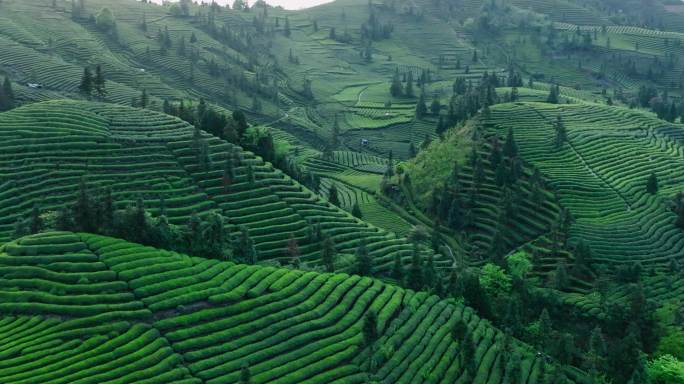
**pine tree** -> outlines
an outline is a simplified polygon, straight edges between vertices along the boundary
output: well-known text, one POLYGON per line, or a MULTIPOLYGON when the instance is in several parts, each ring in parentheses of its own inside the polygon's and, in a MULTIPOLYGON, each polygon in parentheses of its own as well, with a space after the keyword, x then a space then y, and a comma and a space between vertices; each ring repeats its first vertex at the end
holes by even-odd
POLYGON ((453 327, 452 326, 451 332, 452 340, 462 344, 468 332, 468 327, 466 322, 461 318, 456 320, 453 327))
POLYGON ((548 97, 547 96, 547 101, 548 103, 557 104, 559 103, 560 89, 558 85, 551 85, 548 97))
POLYGON ((416 146, 412 141, 409 145, 409 158, 413 159, 418 154, 418 150, 416 150, 416 146))
POLYGON ((522 370, 521 368, 522 364, 520 354, 516 352, 508 362, 505 368, 504 383, 509 384, 519 384, 521 381, 522 370))
POLYGON ((90 232, 95 232, 94 219, 93 204, 86 185, 85 178, 82 177, 79 183, 79 191, 76 203, 73 209, 74 213, 75 223, 79 231, 90 232))
POLYGON ((147 108, 147 107, 149 103, 149 97, 147 93, 146 89, 143 89, 141 94, 140 103, 141 108, 147 108))
POLYGON ((407 77, 407 79, 404 94, 408 97, 414 97, 413 84, 413 72, 409 70, 407 77))
POLYGON ((555 148, 558 150, 562 148, 564 143, 568 140, 565 125, 562 120, 561 115, 558 115, 555 124, 554 122, 555 136, 555 148))
POLYGON ((550 337, 553 332, 551 319, 548 311, 545 307, 542 311, 538 320, 538 335, 537 344, 543 349, 541 350, 546 350, 550 345, 550 337))
POLYGON ((362 239, 359 245, 356 250, 355 255, 356 262, 357 268, 357 274, 364 276, 373 276, 373 268, 372 261, 369 254, 365 241, 362 239))
POLYGON ((459 200, 454 200, 451 204, 450 211, 449 209, 447 220, 447 225, 451 228, 455 230, 459 230, 463 228, 464 224, 464 220, 463 215, 461 204, 459 200))
POLYGON ((90 69, 86 67, 84 70, 79 88, 80 92, 85 95, 89 97, 92 93, 93 89, 93 78, 90 69))
POLYGON ((330 187, 328 193, 328 201, 332 204, 339 207, 340 206, 340 202, 338 194, 337 186, 333 183, 330 187))
POLYGON ((105 80, 101 65, 97 65, 96 70, 95 77, 93 81, 93 85, 94 89, 100 98, 104 97, 105 96, 107 92, 106 91, 105 80))
POLYGON ((373 356, 374 354, 374 348, 375 344, 379 337, 378 329, 378 321, 376 313, 372 310, 369 310, 364 318, 362 329, 364 344, 368 347, 370 351, 369 356, 369 370, 371 373, 375 371, 373 356))
POLYGON ((323 241, 321 252, 321 256, 322 260, 327 272, 334 272, 335 268, 335 264, 336 252, 335 248, 334 243, 331 237, 327 236, 323 241))
POLYGON ((506 140, 504 144, 503 151, 504 155, 510 158, 516 157, 518 153, 518 147, 514 137, 514 134, 512 128, 509 128, 506 140))
POLYGON ((426 104, 425 97, 424 93, 421 93, 416 108, 415 114, 417 119, 419 119, 426 115, 428 110, 426 104))
POLYGON ((433 290, 439 282, 439 278, 436 271, 434 264, 434 255, 429 255, 423 271, 423 279, 425 286, 433 290))
POLYGON ((647 181, 646 186, 646 191, 650 194, 656 194, 659 188, 657 176, 655 173, 651 173, 647 181))
POLYGON ((422 289, 424 285, 422 260, 417 243, 413 244, 412 264, 411 264, 407 278, 408 279, 407 283, 408 287, 416 291, 422 289))
POLYGON ((475 361, 476 355, 476 351, 473 339, 473 336, 471 332, 467 332, 462 341, 461 346, 461 366, 465 367, 466 375, 466 382, 474 382, 475 380, 477 366, 475 361))
POLYGON ((431 113, 436 116, 437 115, 440 113, 441 109, 441 104, 439 100, 440 99, 434 98, 431 104, 430 109, 431 113))
POLYGON ((254 245, 254 243, 250 236, 247 228, 243 226, 239 227, 240 234, 237 242, 233 248, 234 252, 234 256, 241 262, 254 265, 258 262, 258 255, 254 245))
POLYGON ((567 289, 569 285, 569 278, 565 264, 561 262, 556 269, 554 276, 554 282, 555 288, 562 291, 567 289))
POLYGON ((443 116, 440 116, 437 123, 435 131, 436 134, 441 137, 443 135, 447 128, 445 121, 443 116))
POLYGON ((287 252, 290 258, 295 258, 299 257, 300 253, 300 251, 297 239, 295 238, 294 234, 291 233, 288 241, 287 248, 287 252))
POLYGON ((284 33, 283 31, 285 37, 290 37, 291 33, 290 26, 289 18, 287 17, 285 18, 284 33))
POLYGON ((352 210, 351 212, 353 216, 359 219, 362 219, 363 217, 362 211, 361 210, 358 204, 358 202, 355 202, 352 208, 352 210))
POLYGON ((391 273, 391 277, 397 281, 402 282, 404 277, 404 273, 403 264, 401 258, 397 253, 394 258, 394 260, 391 273))
POLYGON ((3 82, 2 87, 0 87, 0 111, 6 111, 14 108, 16 102, 15 97, 10 79, 6 76, 3 82))
POLYGON ((44 223, 43 222, 38 205, 34 204, 31 215, 30 228, 30 234, 34 234, 38 233, 43 230, 44 223))
POLYGON ((392 97, 401 97, 403 94, 403 89, 399 76, 398 72, 395 72, 392 81, 390 88, 390 93, 392 97))
POLYGON ((607 349, 605 340, 603 336, 601 328, 598 326, 592 330, 589 340, 588 351, 586 355, 586 369, 594 381, 598 378, 598 373, 605 370, 605 358, 607 354, 607 349))
POLYGON ((373 310, 369 310, 364 318, 362 329, 364 340, 364 344, 367 346, 372 346, 377 340, 379 336, 377 328, 377 316, 373 310))

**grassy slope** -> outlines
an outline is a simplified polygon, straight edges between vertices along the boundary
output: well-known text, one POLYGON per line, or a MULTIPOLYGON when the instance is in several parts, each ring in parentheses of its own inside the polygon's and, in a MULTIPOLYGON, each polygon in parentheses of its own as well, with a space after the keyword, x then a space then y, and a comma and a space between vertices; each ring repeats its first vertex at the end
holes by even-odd
MULTIPOLYGON (((684 127, 659 120, 648 113, 623 108, 589 104, 554 105, 534 102, 520 102, 493 106, 490 119, 482 121, 488 134, 504 135, 512 127, 523 159, 540 170, 558 193, 560 203, 569 208, 576 220, 571 233, 571 242, 582 238, 591 245, 596 266, 612 273, 617 265, 639 262, 645 267, 644 286, 648 297, 658 301, 682 297, 684 286, 668 277, 671 259, 677 260, 681 265, 684 243, 684 233, 674 225, 675 215, 669 210, 669 203, 674 195, 681 190, 684 183, 681 153, 684 127), (560 114, 568 131, 569 143, 560 150, 554 150, 554 129, 552 124, 560 114), (646 193, 646 178, 654 171, 659 179, 660 188, 656 196, 646 193)), ((442 184, 449 174, 449 167, 438 160, 445 157, 461 158, 469 151, 465 134, 454 132, 443 143, 437 143, 411 163, 409 171, 417 180, 417 192, 424 195, 430 190, 421 186, 442 184)), ((584 296, 571 296, 568 300, 590 311, 597 309, 598 300, 595 294, 584 296)), ((545 259, 543 268, 551 271, 558 260, 545 259)), ((615 297, 620 297, 624 294, 616 287, 615 297)))
MULTIPOLYGON (((0 275, 2 279, 0 313, 0 380, 4 383, 66 382, 157 383, 214 383, 237 382, 241 367, 248 364, 254 383, 276 382, 281 383, 368 383, 370 354, 374 363, 373 374, 379 381, 415 383, 462 383, 464 369, 459 362, 459 345, 451 339, 450 329, 457 320, 466 320, 476 346, 476 383, 500 383, 510 354, 502 355, 503 334, 459 304, 404 290, 367 278, 241 265, 198 258, 144 247, 115 239, 93 235, 55 232, 26 237, 0 247, 0 275), (377 312, 379 340, 372 350, 364 345, 361 331, 363 317, 369 311, 377 312)), ((539 383, 542 359, 531 349, 511 339, 510 350, 521 357, 522 382, 539 383)))
POLYGON ((406 240, 357 219, 326 202, 251 153, 206 134, 202 139, 208 144, 210 161, 206 169, 201 168, 191 148, 193 129, 187 123, 160 113, 107 104, 66 101, 53 101, 20 108, 0 115, 0 134, 3 138, 4 155, 0 157, 0 168, 6 181, 2 186, 2 236, 7 240, 18 217, 26 217, 35 204, 44 211, 55 210, 67 203, 75 201, 79 180, 84 175, 93 195, 110 186, 121 209, 141 195, 152 213, 157 215, 163 203, 171 222, 184 225, 192 213, 204 214, 215 209, 227 217, 232 228, 243 225, 248 228, 262 259, 276 259, 288 264, 287 243, 292 234, 299 242, 303 261, 313 266, 318 264, 320 244, 310 238, 308 229, 314 223, 321 223, 323 232, 331 236, 339 252, 351 254, 364 238, 379 270, 386 270, 396 254, 409 259, 412 248, 406 240), (235 166, 236 180, 226 191, 221 182, 226 156, 232 153, 241 160, 235 166), (250 185, 247 175, 249 165, 253 168, 256 181, 250 185))

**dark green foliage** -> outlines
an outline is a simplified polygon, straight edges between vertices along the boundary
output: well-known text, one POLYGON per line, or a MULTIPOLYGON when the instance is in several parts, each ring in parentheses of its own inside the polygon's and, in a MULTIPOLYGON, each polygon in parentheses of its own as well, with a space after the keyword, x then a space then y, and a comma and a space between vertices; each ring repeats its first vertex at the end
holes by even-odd
POLYGON ((93 79, 92 74, 89 68, 85 67, 79 88, 79 89, 81 93, 89 97, 92 93, 94 85, 93 84, 93 79))
POLYGON ((359 219, 362 219, 363 217, 362 211, 361 210, 358 204, 358 202, 355 202, 352 208, 352 210, 351 212, 353 216, 359 219))
POLYGON ((414 96, 413 85, 414 80, 413 77, 413 72, 409 70, 407 77, 404 94, 408 97, 412 97, 414 96))
POLYGON ((558 115, 556 120, 554 123, 554 128, 555 134, 554 145, 557 150, 563 147, 564 143, 568 141, 566 129, 565 125, 562 119, 561 115, 558 115))
POLYGON ((92 82, 93 91, 94 90, 98 97, 103 98, 107 93, 106 89, 104 73, 103 73, 101 65, 97 65, 94 78, 92 82))
POLYGON ((439 279, 440 279, 439 275, 438 275, 434 265, 434 258, 432 254, 430 254, 427 259, 423 272, 423 277, 424 285, 433 291, 440 282, 439 279))
POLYGON ((252 384, 251 376, 251 372, 248 366, 244 365, 241 369, 240 374, 240 379, 239 383, 242 384, 252 384))
POLYGON ((31 215, 30 228, 30 233, 33 234, 39 233, 43 228, 44 225, 38 205, 34 205, 32 211, 31 215))
POLYGON ((373 310, 368 311, 364 319, 362 330, 365 345, 370 346, 376 342, 379 336, 378 331, 377 316, 373 310))
POLYGON ((328 201, 332 204, 339 207, 341 203, 339 199, 338 194, 337 186, 334 184, 332 184, 329 189, 328 194, 328 201))
POLYGON ((334 272, 335 268, 336 251, 333 240, 329 237, 325 237, 322 244, 321 251, 321 258, 327 272, 334 272))
POLYGON ((537 345, 543 349, 549 348, 551 342, 550 337, 552 335, 553 331, 551 319, 548 311, 545 307, 541 313, 538 320, 538 324, 537 345))
POLYGON ((233 246, 234 250, 233 254, 236 260, 244 263, 251 264, 256 264, 258 260, 258 256, 253 242, 246 227, 239 227, 239 235, 237 241, 233 246))
POLYGON ((407 281, 407 286, 412 289, 417 291, 423 288, 425 284, 424 279, 423 272, 424 274, 423 265, 423 261, 419 251, 418 245, 414 243, 411 266, 408 272, 407 281))
POLYGON ((356 250, 355 255, 357 274, 364 276, 373 276, 373 267, 372 260, 370 256, 366 245, 365 240, 362 240, 356 250))
POLYGON ((430 109, 431 113, 434 115, 439 115, 440 112, 442 107, 440 102, 439 99, 435 98, 434 98, 431 104, 430 109))
POLYGON ((559 103, 560 91, 560 87, 557 85, 551 85, 548 97, 547 96, 547 101, 548 103, 557 104, 559 103))
POLYGON ((503 154, 510 158, 516 157, 518 154, 518 147, 516 142, 514 136, 512 128, 509 128, 506 140, 503 147, 503 154))
POLYGON ((416 118, 420 119, 421 118, 427 114, 428 109, 426 104, 425 97, 423 93, 421 93, 418 102, 416 106, 416 118))
POLYGON ((140 99, 140 107, 143 108, 147 108, 149 103, 149 96, 146 90, 147 89, 143 89, 140 99))
POLYGON ((402 282, 404 278, 404 269, 402 261, 400 256, 398 255, 399 254, 395 255, 391 273, 391 277, 397 281, 402 282))
POLYGON ((467 334, 468 330, 468 324, 462 319, 458 319, 454 324, 451 331, 451 335, 453 340, 459 343, 463 343, 463 341, 467 334))
POLYGON ((287 16, 285 19, 285 23, 283 32, 284 36, 289 37, 291 36, 290 24, 289 19, 287 16))
POLYGON ((15 107, 16 102, 14 93, 11 81, 10 81, 9 77, 5 76, 3 83, 1 88, 0 86, 0 112, 9 110, 15 107))
POLYGON ((395 72, 392 81, 390 88, 390 94, 394 97, 401 97, 403 94, 403 89, 399 76, 398 72, 395 72))

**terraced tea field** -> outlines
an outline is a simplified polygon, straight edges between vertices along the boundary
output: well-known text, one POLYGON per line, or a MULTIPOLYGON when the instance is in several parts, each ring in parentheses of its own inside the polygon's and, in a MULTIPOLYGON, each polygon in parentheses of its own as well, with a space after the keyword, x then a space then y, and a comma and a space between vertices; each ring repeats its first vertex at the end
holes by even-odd
POLYGON ((0 305, 0 380, 4 383, 69 383, 78 382, 119 383, 214 383, 237 382, 244 367, 250 370, 252 383, 366 383, 370 379, 400 383, 450 383, 464 381, 465 367, 460 363, 462 348, 450 335, 456 321, 465 321, 475 347, 472 382, 502 383, 508 360, 519 357, 521 382, 539 383, 543 362, 530 347, 509 339, 506 352, 501 347, 502 333, 461 305, 422 293, 409 291, 368 278, 233 264, 172 253, 96 235, 53 232, 20 239, 0 247, 0 295, 4 299, 0 305), (365 344, 361 327, 368 312, 377 314, 377 341, 370 345, 365 344))
MULTIPOLYGON (((339 252, 352 254, 361 241, 365 240, 378 272, 387 271, 396 254, 408 260, 412 253, 412 247, 406 240, 355 218, 348 213, 331 205, 253 154, 205 133, 201 140, 206 142, 208 159, 203 166, 193 146, 193 128, 185 122, 159 113, 106 104, 61 101, 35 104, 0 115, 0 133, 3 139, 0 167, 3 175, 0 230, 4 240, 9 239, 19 218, 26 218, 35 205, 43 212, 55 211, 64 205, 75 202, 80 180, 84 178, 89 188, 98 193, 108 187, 112 190, 120 209, 142 197, 151 214, 158 215, 163 205, 170 222, 185 225, 192 213, 203 215, 213 211, 221 211, 234 231, 238 226, 245 226, 255 243, 260 260, 274 259, 288 265, 292 261, 287 252, 287 244, 293 236, 299 243, 301 261, 314 266, 319 263, 320 243, 309 236, 311 226, 320 222, 323 234, 332 237, 339 252), (235 166, 235 181, 227 189, 222 180, 227 155, 240 159, 235 166), (248 172, 255 176, 250 182, 248 172)), ((341 269, 349 269, 350 265, 340 265, 341 269)))
POLYGON ((639 261, 647 270, 664 271, 672 260, 682 261, 684 233, 674 225, 675 216, 669 208, 670 201, 684 184, 681 138, 684 127, 659 120, 644 112, 588 104, 554 105, 535 103, 502 104, 492 109, 491 118, 484 123, 493 132, 504 134, 509 128, 513 129, 520 145, 520 152, 524 159, 540 169, 559 193, 560 202, 570 209, 577 222, 572 227, 572 236, 576 239, 582 238, 590 243, 596 260, 613 265, 639 261), (554 124, 559 115, 567 130, 568 142, 559 150, 554 149, 554 124), (661 187, 655 196, 646 192, 646 181, 651 172, 657 175, 661 187))

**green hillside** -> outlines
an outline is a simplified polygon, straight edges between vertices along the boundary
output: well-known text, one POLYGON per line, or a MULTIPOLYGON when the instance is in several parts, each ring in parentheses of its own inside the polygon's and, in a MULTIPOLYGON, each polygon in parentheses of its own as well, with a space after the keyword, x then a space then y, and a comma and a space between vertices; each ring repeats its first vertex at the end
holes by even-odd
POLYGON ((412 383, 501 382, 515 374, 521 382, 536 383, 555 369, 531 349, 511 340, 462 305, 425 294, 402 289, 367 278, 342 274, 327 274, 235 264, 199 258, 141 246, 108 237, 60 232, 55 232, 27 237, 5 244, 0 251, 1 297, 0 336, 0 380, 5 383, 49 382, 54 383, 96 382, 101 383, 215 383, 236 382, 247 369, 253 383, 291 383, 312 382, 365 383, 369 380, 412 383), (364 329, 368 313, 375 313, 373 344, 367 344, 364 329), (452 330, 457 323, 467 324, 463 340, 454 339, 452 330), (472 347, 465 353, 463 343, 472 347))
MULTIPOLYGON (((408 260, 413 253, 412 247, 405 239, 359 220, 325 201, 254 154, 207 134, 195 139, 194 127, 180 120, 160 113, 107 104, 66 101, 54 101, 35 104, 0 114, 0 130, 3 152, 0 168, 5 182, 2 187, 2 234, 6 240, 13 235, 17 221, 29 218, 34 207, 38 207, 45 216, 77 201, 81 179, 93 195, 103 194, 106 189, 110 189, 117 209, 123 209, 142 198, 145 207, 153 216, 164 215, 171 224, 187 225, 192 215, 203 216, 215 211, 222 215, 229 230, 237 237, 239 227, 246 227, 255 246, 259 261, 272 260, 285 264, 293 263, 292 255, 288 253, 288 245, 294 238, 298 243, 301 261, 312 267, 321 264, 320 254, 322 237, 330 237, 339 253, 353 254, 362 241, 368 249, 377 273, 387 272, 396 256, 408 260), (228 186, 223 183, 227 166, 234 174, 234 181, 228 186), (203 156, 192 150, 195 141, 208 148, 203 156), (313 226, 318 226, 322 235, 313 233, 313 226)), ((343 270, 353 268, 353 263, 344 264, 341 257, 339 268, 343 270)))
POLYGON ((188 0, 160 4, 135 0, 0 0, 0 298, 0 383, 503 383, 681 384, 684 355, 684 32, 684 5, 672 0, 340 0, 296 11, 238 0, 228 5, 188 0))

